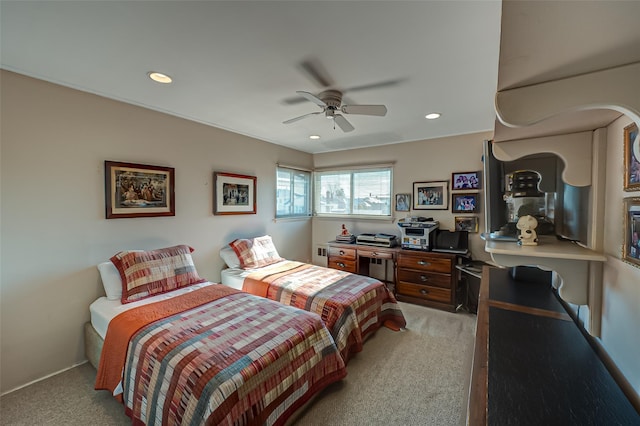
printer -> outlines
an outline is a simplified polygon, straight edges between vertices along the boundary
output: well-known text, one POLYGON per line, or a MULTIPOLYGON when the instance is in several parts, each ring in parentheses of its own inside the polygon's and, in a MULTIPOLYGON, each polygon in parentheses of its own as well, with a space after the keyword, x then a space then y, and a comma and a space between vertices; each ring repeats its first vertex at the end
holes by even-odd
POLYGON ((420 216, 418 217, 407 217, 398 221, 397 224, 401 230, 401 247, 404 249, 410 249, 428 251, 433 248, 435 231, 439 228, 439 222, 435 221, 431 218, 425 218, 420 216))

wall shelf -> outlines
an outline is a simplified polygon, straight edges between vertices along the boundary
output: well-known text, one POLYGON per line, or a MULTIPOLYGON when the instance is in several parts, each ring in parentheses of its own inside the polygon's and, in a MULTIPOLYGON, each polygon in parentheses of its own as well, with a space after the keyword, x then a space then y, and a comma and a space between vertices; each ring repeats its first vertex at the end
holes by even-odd
POLYGON ((561 279, 561 283, 558 289, 560 296, 566 301, 579 305, 588 305, 589 269, 590 262, 606 262, 606 257, 602 254, 569 241, 563 241, 551 236, 539 236, 539 246, 521 246, 514 242, 510 242, 491 240, 486 241, 485 250, 489 253, 496 264, 507 267, 518 266, 537 266, 543 269, 555 271, 561 279))

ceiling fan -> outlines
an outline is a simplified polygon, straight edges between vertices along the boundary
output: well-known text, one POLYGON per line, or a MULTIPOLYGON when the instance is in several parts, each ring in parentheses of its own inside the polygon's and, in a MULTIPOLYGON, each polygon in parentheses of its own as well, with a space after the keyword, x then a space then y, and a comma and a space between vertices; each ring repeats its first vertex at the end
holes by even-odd
MULTIPOLYGON (((399 78, 367 83, 356 86, 346 87, 338 86, 332 77, 318 58, 308 57, 298 64, 297 68, 322 90, 330 90, 328 89, 339 90, 343 95, 350 93, 360 91, 377 89, 395 86, 403 82, 406 78, 399 78)), ((293 96, 283 100, 284 104, 292 105, 304 102, 303 98, 299 96, 293 96)))
POLYGON ((327 119, 331 119, 345 132, 350 132, 355 129, 344 116, 340 112, 344 114, 354 114, 376 116, 385 116, 387 112, 386 106, 382 105, 342 105, 342 92, 338 90, 326 90, 317 95, 303 91, 296 91, 297 94, 319 106, 323 110, 310 113, 284 121, 283 124, 289 124, 314 115, 324 114, 327 119))

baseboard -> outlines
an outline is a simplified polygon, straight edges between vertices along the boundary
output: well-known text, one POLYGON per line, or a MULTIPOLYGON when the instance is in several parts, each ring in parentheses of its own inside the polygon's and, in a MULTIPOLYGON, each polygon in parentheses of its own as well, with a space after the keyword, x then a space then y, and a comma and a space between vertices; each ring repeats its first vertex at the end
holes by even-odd
POLYGON ((47 375, 41 378, 37 379, 15 388, 8 391, 2 393, 0 396, 4 396, 11 393, 36 383, 57 375, 74 368, 89 362, 87 359, 83 361, 63 369, 47 375))

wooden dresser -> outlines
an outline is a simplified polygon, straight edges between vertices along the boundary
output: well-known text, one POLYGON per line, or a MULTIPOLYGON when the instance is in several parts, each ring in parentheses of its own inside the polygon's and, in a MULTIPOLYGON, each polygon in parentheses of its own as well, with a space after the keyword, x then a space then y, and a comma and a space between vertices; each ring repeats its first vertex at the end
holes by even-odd
POLYGON ((455 268, 458 257, 454 254, 405 250, 398 247, 388 248, 363 245, 328 242, 328 267, 369 276, 369 265, 371 259, 380 259, 385 262, 390 261, 394 269, 392 282, 387 282, 389 288, 393 290, 397 300, 413 303, 454 312, 457 307, 457 297, 458 275, 455 268))
POLYGON ((640 425, 640 416, 633 404, 608 370, 592 337, 587 335, 572 319, 564 305, 547 282, 514 280, 507 269, 485 267, 482 275, 478 311, 476 338, 468 412, 468 424, 476 426, 492 425, 640 425))
POLYGON ((358 272, 356 261, 357 259, 357 252, 356 248, 345 245, 334 246, 330 244, 328 248, 328 267, 330 268, 342 270, 347 272, 356 273, 358 272))
POLYGON ((400 250, 397 259, 396 297, 399 301, 403 301, 455 312, 457 306, 457 285, 458 281, 455 267, 457 256, 452 254, 400 250))

